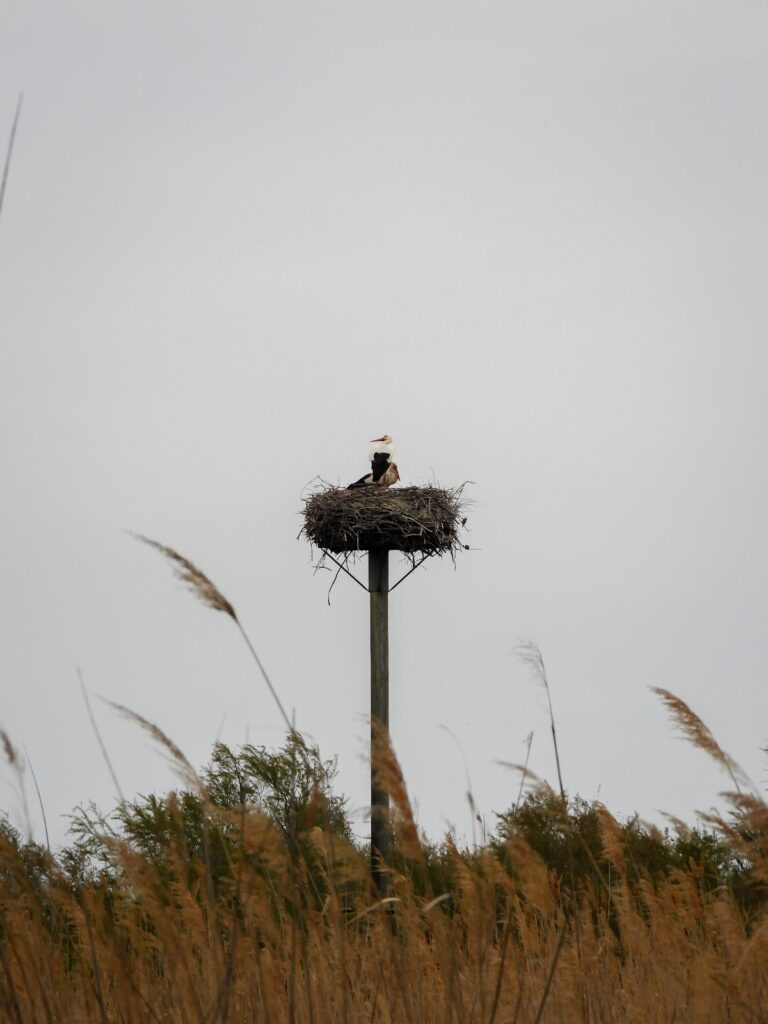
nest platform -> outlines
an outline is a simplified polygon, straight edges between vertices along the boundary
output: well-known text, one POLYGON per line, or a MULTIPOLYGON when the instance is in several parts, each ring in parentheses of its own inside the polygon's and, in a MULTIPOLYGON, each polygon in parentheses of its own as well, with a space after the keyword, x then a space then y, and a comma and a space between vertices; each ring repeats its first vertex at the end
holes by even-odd
POLYGON ((459 538, 459 532, 466 521, 462 496, 463 487, 448 489, 432 486, 387 489, 371 486, 352 490, 332 486, 316 492, 305 500, 303 533, 314 547, 336 554, 357 552, 383 548, 413 554, 434 555, 453 554, 464 547, 459 538))

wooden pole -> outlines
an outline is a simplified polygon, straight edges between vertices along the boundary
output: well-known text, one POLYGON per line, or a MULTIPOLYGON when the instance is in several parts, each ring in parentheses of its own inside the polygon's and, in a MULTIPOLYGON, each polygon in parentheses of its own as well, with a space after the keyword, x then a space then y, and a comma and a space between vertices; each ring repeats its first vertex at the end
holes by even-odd
POLYGON ((388 895, 389 877, 385 870, 389 862, 389 793, 379 785, 376 751, 380 742, 389 734, 389 660, 388 627, 389 552, 385 547, 368 550, 370 605, 371 695, 371 860, 373 880, 381 897, 388 895))

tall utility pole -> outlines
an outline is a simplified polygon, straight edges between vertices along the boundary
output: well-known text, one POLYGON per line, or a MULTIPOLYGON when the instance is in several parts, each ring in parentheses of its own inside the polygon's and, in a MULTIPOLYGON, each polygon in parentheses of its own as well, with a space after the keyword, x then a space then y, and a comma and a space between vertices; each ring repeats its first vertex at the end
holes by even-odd
POLYGON ((385 868, 389 862, 389 794, 382 784, 378 754, 384 742, 388 742, 389 718, 389 651, 388 628, 389 554, 388 548, 371 548, 368 554, 370 614, 371 692, 370 698, 371 720, 371 863, 374 882, 381 896, 387 895, 390 880, 385 868))

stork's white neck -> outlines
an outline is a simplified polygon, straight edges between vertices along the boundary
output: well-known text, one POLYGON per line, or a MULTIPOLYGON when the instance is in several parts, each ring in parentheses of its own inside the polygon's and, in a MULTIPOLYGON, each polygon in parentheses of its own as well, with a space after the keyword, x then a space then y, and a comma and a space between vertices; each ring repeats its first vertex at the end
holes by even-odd
POLYGON ((376 442, 371 450, 371 459, 375 453, 383 453, 392 454, 392 444, 387 442, 376 442))

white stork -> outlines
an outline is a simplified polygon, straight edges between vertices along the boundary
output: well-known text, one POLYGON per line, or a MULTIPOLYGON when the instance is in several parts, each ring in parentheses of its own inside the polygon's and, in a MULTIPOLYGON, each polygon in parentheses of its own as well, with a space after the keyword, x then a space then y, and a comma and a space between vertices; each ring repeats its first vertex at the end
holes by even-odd
POLYGON ((375 446, 370 455, 371 471, 353 483, 349 485, 347 489, 352 489, 369 486, 376 486, 386 488, 399 481, 399 474, 397 466, 392 460, 392 446, 393 440, 391 436, 387 434, 372 441, 375 446))

